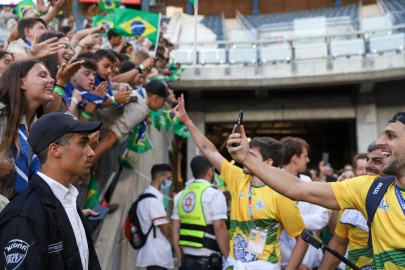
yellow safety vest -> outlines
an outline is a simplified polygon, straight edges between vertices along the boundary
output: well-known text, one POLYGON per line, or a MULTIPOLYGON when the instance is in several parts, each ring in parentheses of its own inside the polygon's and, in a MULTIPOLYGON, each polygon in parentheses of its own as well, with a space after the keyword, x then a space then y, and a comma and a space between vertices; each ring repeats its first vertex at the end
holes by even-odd
POLYGON ((207 224, 202 205, 202 195, 205 190, 210 187, 214 187, 208 183, 195 181, 185 189, 180 197, 177 207, 180 218, 180 234, 179 245, 198 248, 204 247, 216 251, 220 251, 217 242, 216 242, 214 229, 212 224, 207 224))

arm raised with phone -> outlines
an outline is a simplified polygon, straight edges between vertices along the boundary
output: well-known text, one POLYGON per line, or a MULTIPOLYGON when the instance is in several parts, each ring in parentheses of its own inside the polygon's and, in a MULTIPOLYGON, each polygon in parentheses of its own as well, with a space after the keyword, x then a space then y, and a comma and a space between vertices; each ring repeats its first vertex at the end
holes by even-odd
POLYGON ((186 112, 185 107, 184 95, 182 94, 178 99, 178 103, 175 108, 175 112, 178 119, 187 126, 192 137, 194 141, 198 148, 202 151, 203 155, 207 158, 218 171, 220 171, 222 163, 224 158, 219 152, 216 148, 214 144, 206 137, 202 133, 195 125, 186 112))
POLYGON ((319 205, 327 208, 339 210, 340 208, 333 192, 331 185, 328 183, 300 181, 298 178, 275 167, 270 166, 262 162, 252 155, 249 155, 249 146, 243 125, 240 127, 240 133, 236 133, 236 124, 232 132, 229 137, 227 144, 229 152, 234 160, 242 164, 246 167, 256 176, 267 185, 279 193, 291 199, 299 201, 304 201, 319 205), (238 146, 234 148, 233 144, 238 144, 238 146))

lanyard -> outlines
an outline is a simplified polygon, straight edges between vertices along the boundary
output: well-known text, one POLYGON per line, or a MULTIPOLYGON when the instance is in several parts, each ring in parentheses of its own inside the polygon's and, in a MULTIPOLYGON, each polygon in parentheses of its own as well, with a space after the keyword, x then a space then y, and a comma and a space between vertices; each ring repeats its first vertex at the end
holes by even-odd
POLYGON ((252 205, 252 182, 250 181, 248 196, 248 211, 249 215, 254 227, 255 227, 255 224, 253 216, 252 205))
POLYGON ((395 190, 398 201, 402 210, 405 216, 405 201, 401 193, 399 188, 395 182, 394 181, 395 190))

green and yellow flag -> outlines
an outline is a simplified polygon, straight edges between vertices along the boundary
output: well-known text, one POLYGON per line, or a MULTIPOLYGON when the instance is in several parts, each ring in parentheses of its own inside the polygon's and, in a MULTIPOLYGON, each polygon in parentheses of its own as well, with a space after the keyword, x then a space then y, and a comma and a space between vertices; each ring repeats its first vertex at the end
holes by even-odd
POLYGON ((149 39, 155 46, 158 40, 160 20, 160 14, 156 13, 145 12, 133 9, 114 9, 115 25, 114 30, 123 36, 142 36, 149 39))
POLYGON ((103 11, 108 13, 113 12, 113 11, 116 7, 117 9, 121 3, 120 1, 114 0, 100 0, 98 4, 98 5, 103 11))
POLYGON ((147 135, 146 130, 142 132, 141 130, 143 125, 139 124, 138 124, 136 128, 132 131, 129 134, 128 142, 128 146, 127 148, 139 154, 141 154, 148 151, 152 149, 152 145, 147 135))
POLYGON ((176 81, 180 79, 181 75, 184 71, 184 68, 180 68, 178 69, 173 69, 171 72, 171 74, 169 78, 169 81, 176 81))
POLYGON ((89 183, 89 188, 86 202, 85 207, 86 208, 92 209, 94 205, 98 204, 99 202, 99 191, 97 182, 96 177, 97 176, 93 175, 89 183))
POLYGON ((20 2, 19 2, 17 6, 14 7, 14 10, 17 16, 18 20, 22 19, 24 17, 24 13, 29 9, 35 8, 35 5, 33 1, 31 0, 24 0, 20 2))
POLYGON ((189 138, 191 135, 186 125, 181 122, 177 119, 173 125, 173 133, 183 138, 189 138))
POLYGON ((107 31, 114 28, 114 17, 112 16, 104 16, 96 15, 98 16, 93 16, 92 19, 93 26, 97 27, 98 26, 103 26, 105 27, 107 31))

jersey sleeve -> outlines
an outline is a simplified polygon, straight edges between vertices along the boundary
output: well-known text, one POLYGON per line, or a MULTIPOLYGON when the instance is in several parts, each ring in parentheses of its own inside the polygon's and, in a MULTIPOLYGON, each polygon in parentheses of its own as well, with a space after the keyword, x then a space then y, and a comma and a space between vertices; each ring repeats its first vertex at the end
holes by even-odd
POLYGON ((279 194, 277 194, 277 211, 276 215, 284 228, 291 237, 298 237, 305 228, 305 225, 302 218, 300 213, 296 202, 290 199, 279 194))
POLYGON ((365 204, 368 191, 372 183, 378 176, 369 176, 365 175, 340 182, 332 183, 331 184, 335 197, 339 205, 340 209, 356 209, 360 211, 365 217, 366 215, 365 204))
POLYGON ((221 169, 220 176, 225 181, 227 188, 231 191, 235 190, 239 183, 242 176, 244 176, 243 171, 242 169, 236 166, 231 164, 230 162, 225 159, 223 159, 223 161, 221 165, 221 169))
POLYGON ((338 216, 338 221, 335 230, 335 234, 340 237, 343 238, 347 239, 348 237, 349 229, 349 225, 341 223, 340 220, 344 210, 340 210, 338 216))

